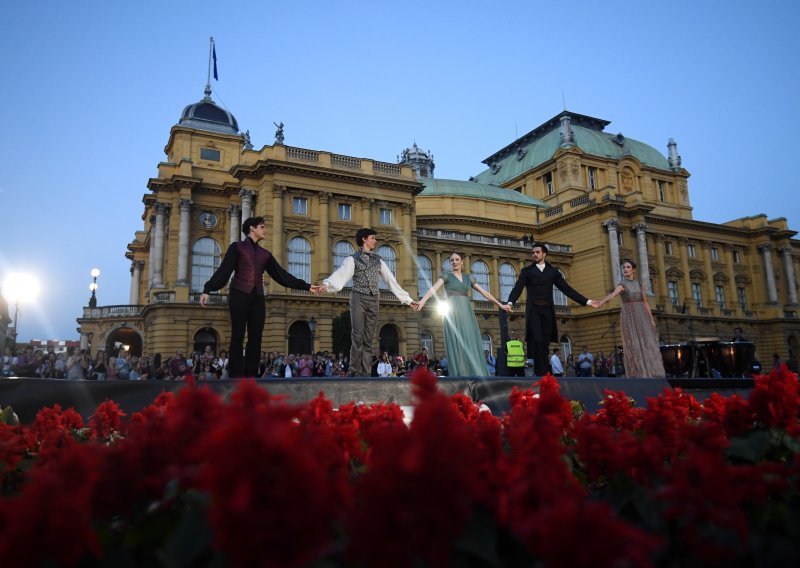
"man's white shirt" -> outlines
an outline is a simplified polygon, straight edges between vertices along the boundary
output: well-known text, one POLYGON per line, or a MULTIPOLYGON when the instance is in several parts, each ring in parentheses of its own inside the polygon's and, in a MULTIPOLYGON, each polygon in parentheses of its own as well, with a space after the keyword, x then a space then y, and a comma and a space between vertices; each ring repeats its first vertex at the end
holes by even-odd
MULTIPOLYGON (((347 282, 351 280, 354 274, 355 268, 355 263, 352 256, 348 256, 343 261, 341 266, 327 278, 322 281, 328 292, 337 292, 343 289, 347 282)), ((412 299, 408 293, 400 286, 386 263, 382 259, 380 262, 381 268, 380 273, 383 280, 395 296, 400 300, 402 304, 407 305, 411 303, 412 299)))

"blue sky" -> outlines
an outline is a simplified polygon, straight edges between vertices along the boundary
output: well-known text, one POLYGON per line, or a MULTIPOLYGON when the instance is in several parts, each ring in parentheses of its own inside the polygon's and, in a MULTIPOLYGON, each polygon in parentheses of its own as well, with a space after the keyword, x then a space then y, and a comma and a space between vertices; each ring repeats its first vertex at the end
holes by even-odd
POLYGON ((286 144, 391 162, 414 142, 435 155, 437 177, 465 179, 483 170, 481 160, 561 111, 565 100, 567 109, 611 121, 606 130, 648 143, 666 154, 667 139, 675 138, 686 169, 695 219, 717 223, 764 212, 769 218, 786 217, 792 229, 800 230, 794 162, 800 122, 796 106, 800 80, 799 3, 791 1, 545 2, 533 0, 513 2, 431 1, 424 4, 376 1, 234 2, 71 2, 33 0, 6 3, 0 23, 3 80, 0 86, 0 208, 3 218, 0 246, 0 285, 11 272, 34 273, 43 287, 36 302, 22 307, 19 339, 77 339, 76 322, 89 298, 90 269, 99 267, 98 305, 128 304, 131 282, 126 247, 142 224, 142 201, 148 178, 155 177, 170 130, 186 105, 201 99, 206 79, 209 35, 216 39, 220 81, 213 84, 215 101, 230 109, 257 149, 273 142, 274 122, 285 122, 286 144))

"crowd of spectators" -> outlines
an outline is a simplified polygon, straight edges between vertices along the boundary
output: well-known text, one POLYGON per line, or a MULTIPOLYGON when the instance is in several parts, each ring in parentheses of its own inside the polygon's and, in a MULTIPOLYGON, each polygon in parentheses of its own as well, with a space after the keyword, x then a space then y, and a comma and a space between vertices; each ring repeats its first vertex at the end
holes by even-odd
MULTIPOLYGON (((121 348, 117 353, 106 353, 104 349, 97 351, 93 358, 86 349, 75 348, 66 353, 54 353, 52 346, 43 351, 28 345, 16 352, 6 347, 2 362, 1 376, 31 377, 72 380, 183 380, 188 376, 203 380, 224 380, 228 378, 228 357, 225 349, 216 354, 208 344, 202 351, 189 352, 188 358, 181 349, 167 359, 160 354, 136 356, 121 348)), ((348 357, 342 352, 337 354, 324 351, 313 354, 287 354, 276 352, 262 352, 257 378, 326 377, 348 377, 349 366, 348 357)), ((441 376, 447 374, 447 359, 428 356, 427 350, 423 349, 409 357, 391 356, 386 352, 374 361, 370 374, 375 377, 403 377, 419 366, 426 366, 441 376)))

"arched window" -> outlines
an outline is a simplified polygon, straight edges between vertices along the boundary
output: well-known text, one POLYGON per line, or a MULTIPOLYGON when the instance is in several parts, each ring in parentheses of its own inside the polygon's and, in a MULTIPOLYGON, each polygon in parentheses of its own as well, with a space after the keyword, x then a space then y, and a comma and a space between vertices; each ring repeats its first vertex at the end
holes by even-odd
POLYGON ((513 266, 508 263, 504 263, 499 266, 500 288, 500 295, 498 299, 502 302, 507 300, 513 288, 516 281, 516 272, 513 266))
POLYGON ((421 348, 426 348, 430 357, 433 357, 435 353, 433 347, 433 339, 431 333, 427 331, 423 331, 420 335, 421 348))
MULTIPOLYGON (((488 265, 482 261, 473 261, 471 268, 471 272, 474 277, 477 284, 487 291, 490 291, 489 280, 489 272, 488 265)), ((483 301, 485 299, 480 293, 475 290, 473 290, 472 296, 473 300, 483 301)))
POLYGON ((204 285, 220 265, 221 261, 220 255, 221 251, 220 247, 216 240, 210 237, 202 237, 195 241, 192 251, 191 284, 191 292, 202 292, 204 285))
MULTIPOLYGON (((554 305, 559 306, 564 306, 568 305, 567 296, 557 288, 553 285, 553 301, 554 305)), ((562 278, 566 278, 562 270, 558 269, 559 273, 561 274, 562 278)))
POLYGON ((418 288, 420 297, 428 291, 432 285, 432 264, 429 258, 423 255, 418 255, 418 288))
MULTIPOLYGON (((353 245, 347 241, 339 241, 334 244, 333 257, 334 263, 333 267, 334 271, 340 267, 346 258, 352 256, 355 252, 353 245)), ((345 285, 345 287, 352 287, 352 278, 345 285)))
POLYGON ((484 332, 481 336, 484 351, 488 350, 490 354, 493 354, 493 350, 492 339, 490 335, 484 332))
MULTIPOLYGON (((393 275, 396 277, 396 258, 394 249, 387 245, 382 245, 377 248, 377 253, 386 264, 393 275)), ((388 289, 388 286, 381 280, 379 286, 382 289, 388 289)))
POLYGON ((289 240, 288 245, 288 272, 297 278, 307 281, 311 281, 311 247, 309 242, 303 237, 297 236, 289 240))

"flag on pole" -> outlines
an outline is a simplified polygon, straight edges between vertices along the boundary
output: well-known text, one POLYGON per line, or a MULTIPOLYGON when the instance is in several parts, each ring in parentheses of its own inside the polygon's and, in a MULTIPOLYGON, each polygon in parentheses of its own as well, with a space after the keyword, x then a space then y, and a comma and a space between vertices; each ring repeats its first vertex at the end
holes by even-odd
POLYGON ((213 73, 214 79, 218 81, 217 60, 216 52, 215 48, 215 44, 212 45, 213 68, 213 73))

